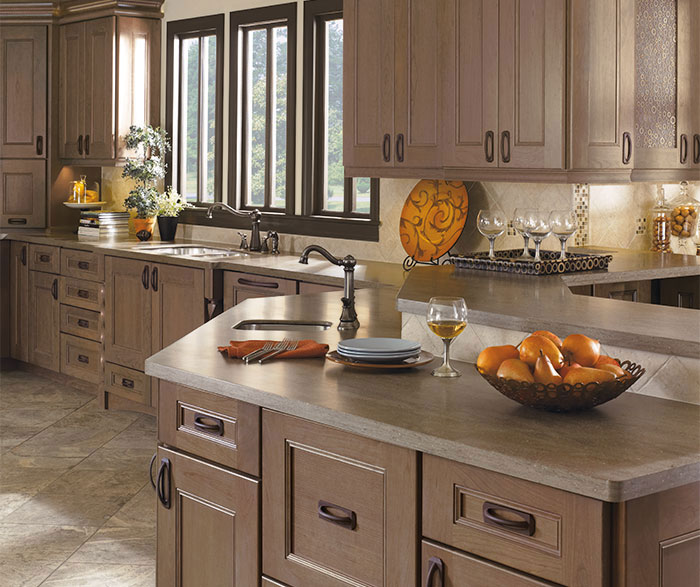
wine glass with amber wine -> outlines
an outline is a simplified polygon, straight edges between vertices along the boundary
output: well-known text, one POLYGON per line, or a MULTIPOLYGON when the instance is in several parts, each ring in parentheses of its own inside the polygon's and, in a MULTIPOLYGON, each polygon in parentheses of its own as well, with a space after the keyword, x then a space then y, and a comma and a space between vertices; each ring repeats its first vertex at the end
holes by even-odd
POLYGON ((427 322, 430 330, 442 339, 444 347, 443 364, 438 368, 432 371, 432 375, 438 377, 460 377, 460 372, 453 368, 450 364, 449 352, 452 341, 467 327, 467 307, 464 298, 446 297, 432 297, 429 302, 427 314, 427 322))

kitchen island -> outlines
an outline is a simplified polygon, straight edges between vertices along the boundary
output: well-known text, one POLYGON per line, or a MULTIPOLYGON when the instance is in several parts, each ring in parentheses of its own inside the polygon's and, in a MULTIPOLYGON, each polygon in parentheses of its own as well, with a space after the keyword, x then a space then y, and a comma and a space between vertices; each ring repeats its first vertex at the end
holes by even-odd
MULTIPOLYGON (((346 510, 385 518, 368 556, 384 570, 385 585, 411 585, 430 572, 432 558, 501 585, 545 585, 527 578, 531 575, 566 585, 657 585, 634 574, 663 564, 663 557, 638 564, 642 550, 667 539, 657 533, 658 518, 644 516, 644 512, 683 503, 684 513, 676 534, 682 569, 694 569, 700 530, 700 435, 698 406, 628 393, 594 410, 577 414, 549 414, 522 407, 494 391, 468 363, 456 363, 463 377, 446 381, 430 377, 430 367, 389 374, 351 369, 319 359, 285 360, 247 366, 218 352, 215 347, 250 336, 231 327, 241 321, 261 318, 336 322, 341 306, 339 293, 320 294, 247 301, 217 317, 147 360, 145 372, 161 380, 161 407, 159 431, 171 429, 188 438, 194 431, 185 414, 201 393, 207 408, 199 412, 219 423, 216 407, 230 401, 255 422, 248 433, 243 416, 236 419, 241 447, 262 438, 262 465, 244 470, 262 485, 262 549, 262 573, 292 585, 383 584, 359 579, 361 571, 347 561, 338 562, 326 509, 305 513, 302 508, 316 505, 313 486, 328 489, 331 514, 337 518, 346 510), (532 534, 508 531, 502 519, 538 524, 532 534), (381 497, 368 511, 363 499, 373 501, 374 473, 383 478, 381 497), (485 514, 501 513, 495 523, 482 520, 481 505, 485 514), (635 523, 643 519, 653 526, 640 534, 635 523), (341 465, 353 469, 357 476, 343 477, 341 465), (422 544, 422 564, 415 561, 417 545, 422 544), (339 503, 338 494, 355 503, 339 503), (653 543, 634 546, 642 538, 653 543), (325 542, 312 539, 318 532, 325 542), (362 483, 354 492, 346 488, 362 483)), ((395 306, 396 290, 385 288, 357 292, 357 304, 361 327, 356 336, 401 336, 401 317, 395 306)), ((313 333, 271 332, 265 338, 313 338, 334 348, 342 334, 333 329, 313 333)), ((177 468, 178 453, 170 442, 163 442, 160 480, 177 468)), ((185 450, 208 460, 206 446, 193 449, 190 444, 185 450)), ((159 507, 159 523, 172 524, 170 515, 159 507)), ((178 487, 175 474, 173 495, 190 491, 178 487)), ((341 547, 347 538, 347 527, 338 534, 341 547)), ((369 539, 361 531, 356 540, 369 539)))

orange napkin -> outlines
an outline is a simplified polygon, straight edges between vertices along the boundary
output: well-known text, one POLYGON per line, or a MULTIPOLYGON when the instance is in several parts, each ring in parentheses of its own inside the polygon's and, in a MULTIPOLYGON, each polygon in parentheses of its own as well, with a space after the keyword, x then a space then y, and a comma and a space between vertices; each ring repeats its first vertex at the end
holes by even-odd
MULTIPOLYGON (((329 350, 329 345, 319 343, 313 340, 300 340, 297 345, 296 349, 283 352, 275 356, 275 359, 312 358, 325 357, 329 350)), ((219 346, 218 351, 227 353, 229 358, 241 358, 249 353, 261 348, 270 341, 264 340, 250 340, 246 341, 230 341, 229 346, 219 346)))

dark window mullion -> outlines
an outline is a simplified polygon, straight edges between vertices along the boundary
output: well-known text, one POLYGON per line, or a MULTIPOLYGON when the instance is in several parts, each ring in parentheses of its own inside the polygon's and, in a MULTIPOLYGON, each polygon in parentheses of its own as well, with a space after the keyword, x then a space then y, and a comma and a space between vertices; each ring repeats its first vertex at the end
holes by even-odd
POLYGON ((315 145, 314 149, 315 153, 314 158, 316 162, 314 175, 315 179, 315 200, 314 213, 321 213, 325 212, 324 201, 325 197, 324 190, 324 177, 327 164, 324 147, 326 130, 324 113, 325 103, 324 97, 325 93, 325 50, 325 33, 324 20, 320 17, 315 20, 315 44, 314 57, 315 61, 314 74, 315 85, 314 92, 314 115, 315 127, 314 131, 315 145))
POLYGON ((204 115, 203 104, 203 69, 202 65, 203 59, 203 39, 200 35, 198 39, 198 77, 197 81, 198 95, 197 136, 197 202, 203 202, 203 197, 204 175, 202 161, 202 116, 204 115))
POLYGON ((272 79, 273 67, 273 53, 274 49, 273 36, 273 27, 268 25, 267 30, 266 81, 266 105, 265 152, 265 181, 264 208, 269 209, 271 206, 271 189, 272 183, 271 158, 272 136, 271 124, 272 116, 272 94, 274 86, 274 80, 272 79))
POLYGON ((179 86, 178 122, 179 130, 179 142, 177 155, 178 161, 178 192, 184 193, 186 199, 186 163, 183 159, 182 152, 186 143, 185 130, 185 119, 184 110, 186 107, 183 97, 185 94, 185 77, 182 72, 186 67, 184 50, 185 44, 182 40, 179 47, 180 51, 179 86))
MULTIPOLYGON (((250 37, 250 30, 243 30, 243 35, 241 65, 240 82, 241 90, 241 114, 240 118, 241 122, 241 139, 240 143, 241 147, 240 151, 241 155, 240 164, 240 208, 248 207, 247 190, 247 177, 249 170, 247 161, 249 156, 248 149, 248 103, 249 85, 251 81, 250 70, 248 66, 248 61, 250 37)), ((231 80, 231 84, 238 84, 238 80, 231 80)), ((236 202, 232 202, 233 206, 236 207, 236 202)), ((232 42, 234 42, 232 33, 232 42)))

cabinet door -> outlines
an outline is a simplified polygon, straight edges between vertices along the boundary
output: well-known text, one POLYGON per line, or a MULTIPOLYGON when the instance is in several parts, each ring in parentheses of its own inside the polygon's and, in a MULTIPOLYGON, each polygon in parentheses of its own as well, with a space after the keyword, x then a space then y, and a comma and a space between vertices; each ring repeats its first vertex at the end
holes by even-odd
POLYGON ((697 4, 696 0, 666 0, 656 3, 646 0, 637 0, 635 26, 635 130, 634 135, 636 150, 635 169, 677 169, 690 168, 693 157, 693 110, 698 108, 692 94, 692 72, 698 68, 698 63, 691 60, 694 56, 693 45, 696 41, 697 29, 692 29, 691 4, 697 4))
POLYGON ((44 227, 46 223, 46 162, 42 159, 2 159, 0 163, 0 226, 37 227, 44 227))
POLYGON ((443 91, 443 159, 445 167, 493 167, 498 165, 498 100, 498 3, 491 0, 444 0, 442 15, 440 47, 441 51, 440 66, 443 91))
POLYGON ((343 5, 344 35, 343 99, 344 107, 343 138, 344 145, 343 160, 346 171, 350 168, 377 168, 394 164, 394 0, 345 0, 343 5))
POLYGON ((142 261, 112 257, 105 257, 105 359, 113 363, 143 371, 145 359, 152 354, 151 333, 151 311, 152 297, 150 287, 150 275, 152 266, 142 261))
POLYGON ((115 156, 114 72, 115 68, 115 17, 107 17, 85 22, 85 52, 84 56, 85 94, 84 120, 83 125, 85 157, 89 159, 109 159, 115 156))
POLYGON ((10 356, 17 360, 28 362, 28 341, 29 327, 28 318, 29 296, 28 244, 23 242, 11 241, 10 273, 10 356))
POLYGON ((309 587, 371 586, 402 587, 416 584, 418 527, 417 520, 417 457, 415 452, 274 412, 263 410, 263 572, 288 584, 309 587))
POLYGON ((46 158, 46 146, 47 66, 47 28, 43 26, 5 26, 0 29, 0 84, 2 88, 0 95, 0 157, 15 158, 46 158))
POLYGON ((499 127, 500 167, 547 169, 562 169, 565 164, 565 110, 566 4, 560 0, 499 0, 499 127))
POLYGON ((152 305, 152 353, 157 352, 189 333, 205 322, 204 273, 202 269, 161 264, 152 266, 151 273, 152 305))
POLYGON ((631 169, 634 164, 635 150, 630 141, 634 130, 634 29, 635 25, 634 0, 572 0, 571 4, 570 77, 571 130, 569 138, 571 155, 570 166, 571 170, 604 169, 631 169))
POLYGON ((60 319, 60 305, 58 299, 58 276, 52 274, 36 271, 29 271, 29 308, 27 317, 29 333, 29 363, 55 371, 60 369, 60 335, 59 331, 60 319))
POLYGON ((85 23, 74 23, 60 26, 59 77, 59 157, 64 158, 82 158, 84 153, 83 134, 83 118, 85 91, 84 53, 85 49, 85 23))
POLYGON ((182 454, 159 447, 157 461, 159 468, 158 478, 159 500, 157 511, 157 587, 190 586, 200 585, 207 586, 247 587, 260 584, 259 517, 259 482, 182 454))
MULTIPOLYGON (((692 36, 694 43, 691 50, 690 62, 696 66, 691 68, 691 83, 692 91, 694 96, 700 96, 700 67, 696 67, 700 60, 700 34, 695 34, 692 36)), ((700 108, 694 100, 695 106, 693 110, 693 129, 692 168, 699 170, 696 177, 700 177, 700 108)), ((693 2, 691 5, 691 11, 690 22, 692 31, 696 31, 700 30, 700 2, 693 2)))
POLYGON ((441 104, 440 71, 440 11, 438 1, 395 0, 395 57, 394 92, 394 148, 395 166, 407 167, 419 172, 423 169, 442 168, 441 104))

